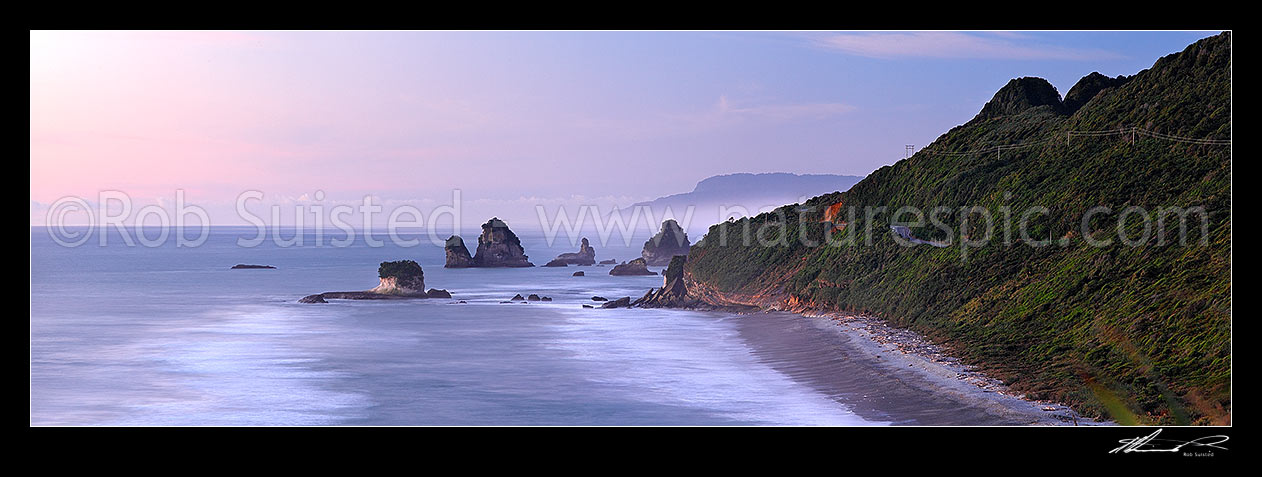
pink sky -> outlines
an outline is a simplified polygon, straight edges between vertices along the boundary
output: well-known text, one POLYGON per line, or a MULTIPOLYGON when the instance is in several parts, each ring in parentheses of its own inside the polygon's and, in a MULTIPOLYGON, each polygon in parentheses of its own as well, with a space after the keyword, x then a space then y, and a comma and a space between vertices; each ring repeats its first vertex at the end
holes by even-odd
POLYGON ((1084 73, 1133 74, 1159 56, 1208 34, 1182 33, 1111 36, 1104 34, 853 34, 678 32, 209 32, 31 32, 30 113, 32 224, 44 221, 39 208, 67 195, 91 199, 103 190, 121 190, 144 202, 170 201, 179 188, 195 203, 224 206, 245 190, 260 190, 277 203, 322 191, 335 201, 358 202, 366 193, 388 200, 448 200, 452 189, 462 189, 465 199, 503 207, 527 202, 625 204, 689 190, 704 177, 737 172, 783 172, 863 175, 902 156, 904 144, 923 144, 970 118, 999 86, 1015 76, 1044 75, 1063 91, 1084 73), (940 45, 932 50, 900 48, 918 42, 940 45))

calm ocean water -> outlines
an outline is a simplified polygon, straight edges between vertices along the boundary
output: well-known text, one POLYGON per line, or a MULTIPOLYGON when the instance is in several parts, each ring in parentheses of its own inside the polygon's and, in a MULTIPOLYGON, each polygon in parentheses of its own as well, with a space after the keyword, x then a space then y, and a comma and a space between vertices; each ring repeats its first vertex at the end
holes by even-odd
MULTIPOLYGON (((840 394, 823 392, 789 371, 741 332, 738 315, 670 310, 605 310, 580 308, 594 295, 635 298, 661 283, 661 276, 612 277, 606 267, 447 270, 442 249, 422 237, 422 245, 370 247, 361 240, 349 247, 333 247, 326 242, 341 235, 327 234, 321 247, 308 232, 305 246, 281 247, 268 240, 256 247, 239 247, 236 239, 254 237, 249 229, 214 228, 207 243, 195 248, 127 246, 115 231, 104 248, 95 238, 73 249, 56 244, 44 228, 31 228, 30 421, 34 425, 836 425, 885 424, 868 409, 862 419, 840 394), (423 265, 427 286, 451 290, 454 300, 344 301, 313 305, 295 303, 303 295, 327 291, 362 290, 375 286, 379 261, 413 259, 423 265), (551 296, 552 303, 500 304, 517 293, 551 296), (229 270, 236 263, 275 265, 276 270, 229 270), (583 269, 587 277, 570 276, 583 269)), ((562 239, 549 248, 541 234, 521 234, 527 253, 537 265, 577 247, 562 239)), ((602 247, 592 236, 598 260, 635 258, 644 238, 602 247)))

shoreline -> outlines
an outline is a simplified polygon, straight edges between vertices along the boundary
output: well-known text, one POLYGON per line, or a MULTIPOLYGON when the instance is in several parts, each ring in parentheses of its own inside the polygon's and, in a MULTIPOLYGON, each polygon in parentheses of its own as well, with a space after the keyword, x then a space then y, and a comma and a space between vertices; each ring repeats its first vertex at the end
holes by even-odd
MULTIPOLYGON (((870 358, 871 362, 901 379, 908 385, 951 399, 1013 424, 997 425, 1013 425, 1099 426, 1117 424, 1110 421, 1100 421, 1082 416, 1068 406, 1057 402, 1031 399, 1020 393, 1013 391, 999 380, 988 376, 947 353, 943 348, 911 330, 896 328, 879 318, 845 313, 804 311, 792 313, 802 317, 824 319, 836 327, 838 332, 847 337, 848 348, 870 358)), ((996 425, 992 424, 958 424, 963 425, 996 425)))

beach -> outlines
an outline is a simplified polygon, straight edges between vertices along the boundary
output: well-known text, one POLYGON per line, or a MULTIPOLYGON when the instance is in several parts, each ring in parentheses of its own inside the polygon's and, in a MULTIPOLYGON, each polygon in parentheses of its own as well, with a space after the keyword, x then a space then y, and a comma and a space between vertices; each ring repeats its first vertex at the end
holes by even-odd
POLYGON ((914 332, 891 327, 878 318, 829 313, 810 316, 788 312, 761 312, 741 316, 741 335, 764 362, 825 394, 846 402, 855 413, 865 418, 886 420, 903 425, 1094 425, 1109 424, 1082 417, 1064 405, 1027 399, 997 381, 973 370, 914 332), (927 401, 937 405, 926 406, 927 401))

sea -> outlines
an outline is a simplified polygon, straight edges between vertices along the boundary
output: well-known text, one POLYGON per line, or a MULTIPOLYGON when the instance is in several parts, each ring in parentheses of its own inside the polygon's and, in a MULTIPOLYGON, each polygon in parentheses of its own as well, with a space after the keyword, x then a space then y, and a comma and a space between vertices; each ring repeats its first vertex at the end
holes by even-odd
MULTIPOLYGON (((444 249, 423 233, 360 235, 347 246, 331 244, 346 234, 278 229, 254 246, 254 228, 214 227, 197 246, 140 236, 142 229, 80 229, 87 241, 67 245, 60 229, 30 228, 30 425, 39 426, 846 426, 905 424, 990 424, 987 417, 886 376, 847 350, 846 337, 829 320, 788 314, 753 315, 662 309, 600 309, 593 297, 633 299, 662 284, 662 276, 611 276, 610 265, 556 268, 444 269, 444 249), (412 259, 423 267, 427 287, 450 290, 452 299, 386 300, 332 300, 326 304, 299 304, 300 297, 320 292, 365 290, 376 286, 379 262, 412 259), (550 296, 551 302, 504 303, 516 294, 550 296), (230 269, 235 264, 272 265, 276 269, 230 269)), ((577 237, 551 240, 543 233, 517 232, 531 261, 540 266, 558 254, 577 250, 577 237)), ((646 236, 603 243, 592 237, 598 260, 636 258, 646 236)), ((462 234, 472 249, 476 243, 476 230, 462 234)))

